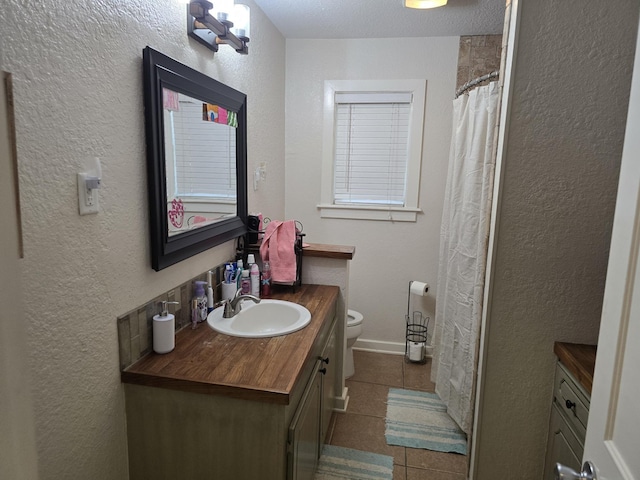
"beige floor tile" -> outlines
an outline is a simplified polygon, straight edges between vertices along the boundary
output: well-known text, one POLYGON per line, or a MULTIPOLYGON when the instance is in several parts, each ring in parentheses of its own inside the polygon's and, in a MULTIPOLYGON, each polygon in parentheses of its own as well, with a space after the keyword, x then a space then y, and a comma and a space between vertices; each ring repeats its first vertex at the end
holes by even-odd
POLYGON ((459 474, 466 474, 467 468, 467 456, 453 453, 448 453, 438 452, 422 449, 407 448, 406 451, 407 466, 442 471, 459 474))
POLYGON ((435 470, 425 469, 420 469, 408 467, 406 469, 406 480, 465 480, 466 476, 461 474, 456 474, 448 472, 443 472, 435 470))
POLYGON ((393 480, 406 480, 406 467, 404 466, 398 465, 394 465, 393 470, 393 480))
POLYGON ((423 364, 404 362, 403 365, 404 388, 412 390, 417 390, 431 392, 435 392, 435 383, 432 382, 430 378, 431 374, 431 359, 427 359, 427 363, 423 364))
POLYGON ((403 386, 403 365, 404 357, 399 355, 393 355, 368 352, 354 350, 354 358, 355 374, 349 379, 354 381, 365 382, 402 388, 403 386))
POLYGON ((347 413, 354 414, 362 414, 385 418, 386 414, 388 393, 389 386, 348 380, 345 383, 348 388, 349 402, 347 409, 347 413))
POLYGON ((405 448, 396 446, 387 445, 384 434, 385 430, 385 419, 371 416, 345 413, 337 415, 336 422, 331 441, 332 445, 391 456, 394 458, 394 464, 405 465, 405 448))
POLYGON ((374 353, 354 350, 355 375, 346 381, 349 393, 348 413, 335 413, 330 430, 329 444, 392 456, 394 460, 393 480, 462 480, 466 478, 468 457, 461 455, 387 445, 384 435, 385 428, 386 404, 389 387, 435 392, 435 384, 430 380, 431 368, 431 358, 424 364, 405 363, 404 356, 374 353))

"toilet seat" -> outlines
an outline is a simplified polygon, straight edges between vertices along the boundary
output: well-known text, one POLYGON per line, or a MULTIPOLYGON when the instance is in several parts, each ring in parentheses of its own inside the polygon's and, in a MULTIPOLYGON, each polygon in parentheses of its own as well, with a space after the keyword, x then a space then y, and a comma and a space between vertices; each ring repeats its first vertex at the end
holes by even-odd
POLYGON ((361 324, 363 320, 363 315, 359 312, 352 310, 349 309, 347 313, 348 313, 347 326, 350 327, 357 326, 361 324))

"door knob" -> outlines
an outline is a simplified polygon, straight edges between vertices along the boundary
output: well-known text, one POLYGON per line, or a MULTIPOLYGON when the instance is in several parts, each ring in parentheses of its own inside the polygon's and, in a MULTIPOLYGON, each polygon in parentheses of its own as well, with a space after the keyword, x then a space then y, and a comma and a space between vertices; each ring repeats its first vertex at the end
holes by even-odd
POLYGON ((578 480, 582 479, 589 480, 597 480, 596 470, 592 462, 586 461, 583 465, 581 473, 579 473, 572 469, 564 465, 557 463, 554 469, 555 479, 558 480, 578 480))

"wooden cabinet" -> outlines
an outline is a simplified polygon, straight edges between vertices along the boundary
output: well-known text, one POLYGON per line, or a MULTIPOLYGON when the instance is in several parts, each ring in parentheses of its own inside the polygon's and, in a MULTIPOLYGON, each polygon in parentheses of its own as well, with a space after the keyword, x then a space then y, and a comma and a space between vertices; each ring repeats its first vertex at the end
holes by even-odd
MULTIPOLYGON (((285 404, 272 401, 272 392, 258 392, 244 398, 193 391, 183 391, 168 382, 169 389, 126 382, 125 389, 130 473, 131 480, 154 478, 172 480, 176 478, 230 480, 254 479, 295 480, 311 480, 315 472, 322 444, 327 431, 334 402, 337 358, 341 351, 336 344, 335 303, 328 313, 308 351, 300 374, 288 396, 290 400, 285 404)), ((248 348, 266 348, 260 341, 244 345, 248 348)), ((242 368, 259 368, 266 373, 270 365, 254 365, 242 368)), ((269 371, 269 375, 278 375, 278 372, 269 371)), ((203 385, 203 392, 210 386, 203 385)))
POLYGON ((338 391, 337 384, 339 377, 337 369, 339 352, 337 338, 337 321, 335 321, 332 326, 321 356, 321 370, 323 374, 321 396, 322 394, 321 415, 321 443, 324 443, 335 407, 336 392, 338 391))
POLYGON ((320 449, 322 397, 322 384, 321 361, 317 360, 316 365, 317 373, 313 375, 309 382, 293 420, 290 425, 289 430, 288 480, 312 480, 318 463, 320 449))
POLYGON ((313 374, 304 392, 298 408, 289 428, 289 457, 288 480, 313 480, 324 440, 327 434, 334 407, 335 395, 336 363, 336 336, 335 327, 337 322, 334 321, 323 349, 314 367, 315 374, 313 374))
POLYGON ((561 463, 580 472, 587 424, 590 396, 582 386, 559 360, 557 364, 554 385, 554 394, 549 429, 544 480, 555 480, 553 471, 556 463, 561 463))

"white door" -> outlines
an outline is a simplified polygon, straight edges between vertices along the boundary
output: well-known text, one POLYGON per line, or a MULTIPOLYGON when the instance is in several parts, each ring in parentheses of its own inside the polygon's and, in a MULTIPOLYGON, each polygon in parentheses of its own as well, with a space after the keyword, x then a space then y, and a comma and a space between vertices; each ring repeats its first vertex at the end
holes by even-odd
POLYGON ((591 461, 595 467, 598 480, 631 479, 640 480, 640 42, 637 47, 623 152, 620 178, 605 291, 587 433, 583 461, 591 461))

